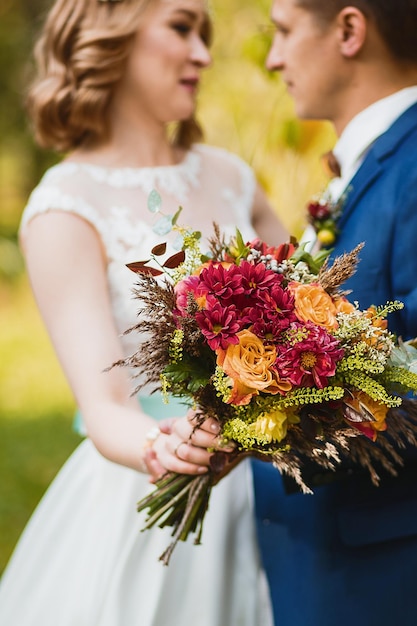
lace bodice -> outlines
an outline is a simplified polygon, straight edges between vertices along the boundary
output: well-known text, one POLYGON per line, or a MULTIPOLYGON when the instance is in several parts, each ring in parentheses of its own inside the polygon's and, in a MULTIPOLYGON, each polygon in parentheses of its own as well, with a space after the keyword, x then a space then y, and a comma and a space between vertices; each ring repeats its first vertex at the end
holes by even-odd
MULTIPOLYGON (((107 257, 108 281, 116 327, 121 334, 136 322, 138 303, 131 297, 136 275, 126 268, 126 263, 148 258, 152 246, 167 240, 170 254, 175 251, 175 232, 164 236, 154 233, 153 227, 158 218, 150 213, 147 207, 148 195, 155 188, 162 196, 162 210, 164 214, 174 214, 182 205, 181 224, 201 230, 205 236, 211 235, 213 221, 217 222, 225 233, 233 235, 236 225, 247 239, 254 237, 250 222, 250 218, 255 188, 255 178, 252 169, 237 157, 222 149, 197 144, 187 154, 184 160, 178 165, 136 169, 130 168, 107 168, 84 164, 64 162, 49 169, 31 195, 22 217, 20 234, 24 238, 26 224, 36 215, 50 211, 66 211, 81 217, 91 224, 100 238, 107 257)), ((132 334, 121 337, 125 354, 129 355, 137 349, 137 337, 132 334)))

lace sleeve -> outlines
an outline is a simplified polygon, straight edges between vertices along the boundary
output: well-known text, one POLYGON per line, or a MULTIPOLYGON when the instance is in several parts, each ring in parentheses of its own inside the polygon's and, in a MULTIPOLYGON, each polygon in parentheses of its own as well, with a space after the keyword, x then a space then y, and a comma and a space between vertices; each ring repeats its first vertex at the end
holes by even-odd
POLYGON ((97 232, 101 240, 106 240, 105 225, 101 219, 97 210, 80 194, 72 190, 80 187, 76 180, 73 180, 67 175, 72 173, 72 168, 68 165, 57 165, 47 171, 39 184, 33 191, 23 212, 19 229, 19 233, 22 240, 24 239, 26 227, 35 216, 52 211, 62 211, 74 214, 86 220, 97 232))

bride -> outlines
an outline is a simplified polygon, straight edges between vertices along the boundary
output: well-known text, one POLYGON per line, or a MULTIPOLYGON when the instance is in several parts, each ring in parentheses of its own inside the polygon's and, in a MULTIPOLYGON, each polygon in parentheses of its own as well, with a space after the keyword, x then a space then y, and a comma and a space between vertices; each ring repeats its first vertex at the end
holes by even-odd
POLYGON ((252 169, 227 151, 198 143, 201 136, 194 114, 201 72, 211 63, 209 48, 211 26, 204 0, 57 0, 49 13, 37 49, 39 76, 28 97, 38 143, 67 155, 47 172, 30 197, 22 218, 20 234, 31 284, 46 326, 79 407, 87 436, 56 477, 31 519, 16 548, 0 585, 0 626, 150 626, 270 626, 269 599, 259 561, 254 529, 250 466, 244 461, 213 490, 201 547, 188 542, 178 545, 168 568, 157 560, 170 540, 169 529, 140 532, 145 518, 136 512, 136 502, 152 489, 151 482, 166 470, 193 474, 207 471, 211 448, 218 446, 216 424, 211 420, 193 434, 192 415, 176 402, 168 405, 173 428, 159 430, 157 421, 168 414, 158 394, 131 398, 132 381, 124 368, 103 372, 110 364, 136 351, 137 336, 121 334, 135 322, 137 303, 131 298, 134 277, 125 264, 145 257, 162 236, 153 231, 154 219, 147 207, 147 197, 154 188, 162 195, 164 212, 171 214, 183 205, 181 223, 210 235, 213 220, 228 234, 237 226, 248 239, 254 236, 253 228, 266 240, 277 243, 287 237, 256 184, 252 169), (177 123, 175 138, 171 141, 171 122, 177 123))

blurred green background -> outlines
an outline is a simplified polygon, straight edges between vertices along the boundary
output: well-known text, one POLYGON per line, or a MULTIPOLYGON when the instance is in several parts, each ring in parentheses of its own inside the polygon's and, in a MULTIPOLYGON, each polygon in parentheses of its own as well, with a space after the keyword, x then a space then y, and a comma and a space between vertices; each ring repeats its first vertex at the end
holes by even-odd
MULTIPOLYGON (((50 345, 32 297, 17 244, 17 231, 22 210, 29 194, 47 167, 58 160, 58 156, 38 149, 32 140, 23 107, 24 94, 32 72, 31 51, 44 14, 51 3, 46 0, 2 0, 0 9, 0 355, 0 572, 2 571, 22 529, 51 479, 80 440, 70 429, 75 404, 50 345)), ((270 39, 269 16, 270 0, 211 0, 215 26, 214 65, 206 74, 200 101, 200 119, 205 130, 206 140, 234 151, 251 163, 281 219, 292 233, 299 235, 304 227, 304 207, 309 197, 323 188, 327 182, 318 157, 334 144, 334 133, 326 123, 301 122, 296 119, 292 104, 279 77, 268 73, 263 67, 270 39)))

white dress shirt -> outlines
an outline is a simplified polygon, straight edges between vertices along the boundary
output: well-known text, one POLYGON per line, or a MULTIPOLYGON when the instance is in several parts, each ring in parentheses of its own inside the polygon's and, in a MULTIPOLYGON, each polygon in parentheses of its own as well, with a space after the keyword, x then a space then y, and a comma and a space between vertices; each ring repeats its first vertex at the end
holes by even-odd
MULTIPOLYGON (((338 201, 361 165, 373 143, 392 126, 395 121, 409 108, 417 102, 417 85, 401 90, 374 103, 359 113, 351 120, 342 133, 333 150, 341 169, 341 176, 333 178, 326 189, 325 194, 333 203, 338 201)), ((309 242, 307 249, 311 250, 316 247, 316 233, 310 224, 306 229, 301 239, 301 243, 309 242)))

